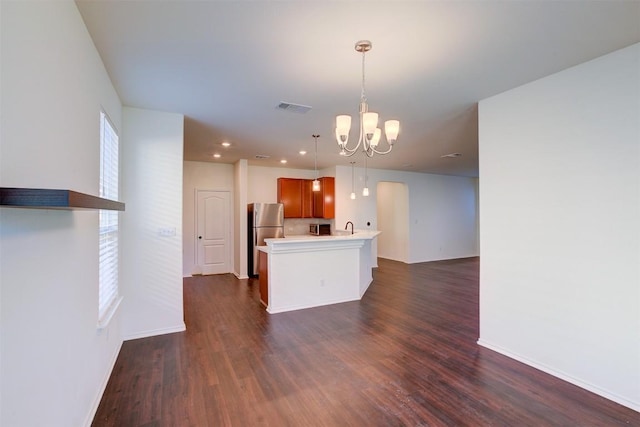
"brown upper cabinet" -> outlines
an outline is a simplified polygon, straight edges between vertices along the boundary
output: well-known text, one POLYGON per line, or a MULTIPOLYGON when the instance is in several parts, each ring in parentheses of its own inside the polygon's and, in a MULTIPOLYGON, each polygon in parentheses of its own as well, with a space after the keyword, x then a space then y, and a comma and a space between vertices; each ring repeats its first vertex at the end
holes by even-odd
POLYGON ((335 216, 335 181, 334 177, 325 177, 319 178, 321 187, 320 191, 313 193, 314 201, 313 205, 314 215, 312 215, 316 218, 333 219, 335 216))
POLYGON ((278 203, 283 203, 284 207, 284 218, 302 218, 303 204, 302 200, 303 196, 303 180, 290 178, 278 178, 277 199, 278 203))
POLYGON ((323 218, 327 219, 334 218, 335 214, 334 201, 334 177, 319 178, 321 185, 321 191, 317 192, 312 192, 312 180, 292 178, 278 178, 277 183, 277 201, 284 204, 284 218, 323 218))
POLYGON ((313 203, 314 201, 313 197, 312 184, 312 180, 302 180, 302 218, 312 218, 314 213, 314 207, 313 203))

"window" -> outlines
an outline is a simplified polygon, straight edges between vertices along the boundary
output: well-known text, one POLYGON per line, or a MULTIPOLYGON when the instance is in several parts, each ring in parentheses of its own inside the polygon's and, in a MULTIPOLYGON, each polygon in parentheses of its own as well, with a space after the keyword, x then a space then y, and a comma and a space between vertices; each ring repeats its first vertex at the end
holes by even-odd
MULTIPOLYGON (((118 211, 106 210, 100 210, 99 217, 99 299, 98 323, 99 327, 106 326, 116 309, 119 302, 118 279, 118 262, 119 258, 118 241, 118 211)), ((101 111, 100 118, 100 197, 118 201, 119 156, 118 151, 118 136, 106 114, 101 111)))

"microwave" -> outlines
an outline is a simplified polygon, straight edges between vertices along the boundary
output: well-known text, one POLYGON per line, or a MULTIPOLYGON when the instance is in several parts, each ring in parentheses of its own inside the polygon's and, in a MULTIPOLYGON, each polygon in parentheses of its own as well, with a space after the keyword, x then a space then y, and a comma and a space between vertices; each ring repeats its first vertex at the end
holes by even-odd
POLYGON ((312 235, 322 236, 331 234, 330 224, 310 224, 309 227, 309 233, 312 235))

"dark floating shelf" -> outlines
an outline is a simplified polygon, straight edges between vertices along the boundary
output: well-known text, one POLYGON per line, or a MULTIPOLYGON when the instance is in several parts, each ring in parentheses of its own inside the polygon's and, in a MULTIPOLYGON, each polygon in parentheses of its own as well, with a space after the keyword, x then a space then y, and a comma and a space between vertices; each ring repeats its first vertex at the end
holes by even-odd
POLYGON ((0 206, 18 208, 47 209, 74 210, 77 209, 98 209, 124 211, 126 207, 124 203, 77 192, 70 190, 48 189, 20 188, 12 188, 0 187, 0 206))

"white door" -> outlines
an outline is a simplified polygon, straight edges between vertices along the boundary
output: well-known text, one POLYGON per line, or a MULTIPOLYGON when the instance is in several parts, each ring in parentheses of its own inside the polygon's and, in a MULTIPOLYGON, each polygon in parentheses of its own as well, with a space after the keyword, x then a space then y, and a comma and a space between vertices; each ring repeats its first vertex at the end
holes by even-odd
POLYGON ((196 200, 197 223, 196 248, 196 258, 199 269, 203 275, 227 273, 231 272, 230 251, 230 192, 198 190, 196 200))

